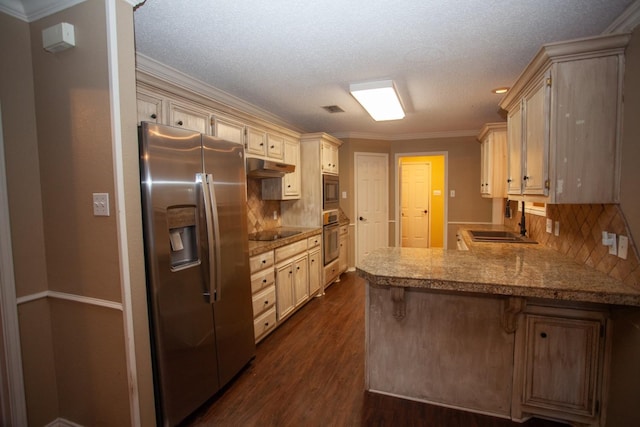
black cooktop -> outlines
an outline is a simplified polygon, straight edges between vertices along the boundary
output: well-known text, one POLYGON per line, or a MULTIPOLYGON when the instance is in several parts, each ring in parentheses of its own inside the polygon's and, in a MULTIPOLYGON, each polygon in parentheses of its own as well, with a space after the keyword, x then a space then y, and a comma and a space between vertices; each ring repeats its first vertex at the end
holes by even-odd
POLYGON ((249 234, 248 239, 254 241, 271 241, 292 236, 301 233, 301 231, 289 230, 267 230, 263 231, 249 234))

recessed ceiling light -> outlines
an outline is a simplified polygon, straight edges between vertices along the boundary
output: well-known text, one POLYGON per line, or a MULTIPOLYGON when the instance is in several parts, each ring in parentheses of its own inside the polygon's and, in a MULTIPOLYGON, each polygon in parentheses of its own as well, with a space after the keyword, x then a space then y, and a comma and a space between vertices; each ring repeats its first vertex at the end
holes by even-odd
POLYGON ((371 116, 376 121, 396 120, 404 118, 405 116, 401 103, 392 80, 352 84, 350 86, 350 91, 352 94, 371 116))
POLYGON ((509 89, 508 87, 500 87, 495 89, 494 90, 493 88, 492 93, 497 94, 502 94, 506 93, 509 89))

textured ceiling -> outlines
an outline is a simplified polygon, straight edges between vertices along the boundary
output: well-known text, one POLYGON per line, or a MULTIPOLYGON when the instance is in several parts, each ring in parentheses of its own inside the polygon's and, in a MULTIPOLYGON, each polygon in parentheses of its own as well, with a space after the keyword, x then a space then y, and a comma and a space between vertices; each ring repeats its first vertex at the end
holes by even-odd
MULTIPOLYGON (((185 73, 281 118, 296 128, 310 132, 323 131, 340 135, 364 135, 397 138, 431 134, 476 131, 486 122, 503 120, 497 113, 500 96, 489 92, 495 87, 511 85, 543 43, 601 34, 634 0, 349 0, 182 0, 146 0, 135 12, 136 49, 139 53, 185 73), (408 113, 404 120, 374 123, 348 92, 349 83, 393 78, 408 113), (320 107, 338 104, 345 112, 331 115, 320 107)), ((0 4, 9 6, 37 17, 41 10, 53 10, 52 4, 75 4, 82 0, 0 0, 0 4)))
POLYGON ((493 88, 511 85, 544 43, 600 34, 631 4, 633 0, 397 0, 393 1, 369 0, 260 1, 256 0, 191 0, 178 3, 171 0, 148 0, 135 13, 136 48, 138 52, 181 71, 263 109, 308 132, 359 133, 393 136, 477 130, 486 122, 503 120, 497 113, 500 96, 490 93, 493 88), (348 84, 378 79, 394 79, 407 111, 406 119, 398 121, 375 123, 348 93, 348 84), (339 104, 346 112, 331 115, 320 107, 339 104))

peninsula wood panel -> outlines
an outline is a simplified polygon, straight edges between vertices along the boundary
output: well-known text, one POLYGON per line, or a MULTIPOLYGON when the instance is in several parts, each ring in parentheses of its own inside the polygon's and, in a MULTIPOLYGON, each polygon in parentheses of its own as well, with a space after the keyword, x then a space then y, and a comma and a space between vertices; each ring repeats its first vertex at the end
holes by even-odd
POLYGON ((394 315, 394 306, 389 289, 368 286, 367 350, 366 371, 366 390, 422 401, 463 408, 478 412, 508 417, 510 413, 514 336, 505 332, 501 325, 503 300, 498 298, 451 295, 412 290, 405 290, 406 317, 398 320, 394 315))

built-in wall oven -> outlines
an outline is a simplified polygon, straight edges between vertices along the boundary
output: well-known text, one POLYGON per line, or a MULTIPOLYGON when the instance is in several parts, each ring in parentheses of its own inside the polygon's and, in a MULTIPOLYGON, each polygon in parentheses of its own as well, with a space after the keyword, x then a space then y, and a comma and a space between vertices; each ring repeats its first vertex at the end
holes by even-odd
POLYGON ((322 175, 323 187, 323 211, 338 209, 339 205, 339 179, 337 175, 324 174, 322 175))
POLYGON ((339 257, 339 234, 338 211, 337 209, 335 210, 331 210, 323 212, 323 245, 324 249, 323 258, 325 266, 339 257))

